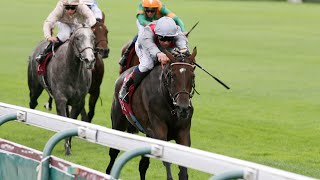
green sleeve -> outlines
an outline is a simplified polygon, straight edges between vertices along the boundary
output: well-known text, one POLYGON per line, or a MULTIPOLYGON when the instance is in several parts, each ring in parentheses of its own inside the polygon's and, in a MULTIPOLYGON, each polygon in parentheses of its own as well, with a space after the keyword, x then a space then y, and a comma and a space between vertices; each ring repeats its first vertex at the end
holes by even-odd
MULTIPOLYGON (((175 22, 178 26, 180 26, 182 32, 186 32, 186 30, 183 22, 179 17, 175 15, 175 16, 172 17, 175 22)), ((165 5, 163 5, 160 11, 161 15, 164 16, 168 16, 169 14, 169 17, 171 13, 172 15, 172 13, 168 8, 167 9, 165 5)))
POLYGON ((144 14, 137 14, 137 18, 139 22, 142 26, 145 26, 151 22, 146 19, 144 14))
POLYGON ((167 8, 166 7, 165 5, 162 5, 162 8, 160 9, 160 13, 162 16, 166 16, 170 13, 172 12, 167 8))
POLYGON ((180 26, 182 32, 186 32, 185 26, 182 20, 177 16, 176 16, 174 17, 173 18, 173 19, 176 23, 179 27, 180 26))

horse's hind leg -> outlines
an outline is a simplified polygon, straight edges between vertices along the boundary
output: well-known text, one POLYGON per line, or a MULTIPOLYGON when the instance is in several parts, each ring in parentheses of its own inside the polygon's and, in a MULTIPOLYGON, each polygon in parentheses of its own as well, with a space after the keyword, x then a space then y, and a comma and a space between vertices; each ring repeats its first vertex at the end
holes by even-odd
POLYGON ((110 161, 108 166, 106 170, 106 174, 110 174, 112 168, 118 155, 120 151, 116 149, 110 148, 109 151, 110 161))
MULTIPOLYGON (((120 151, 116 149, 110 148, 109 151, 110 161, 108 166, 106 170, 106 174, 110 174, 112 168, 118 155, 120 151)), ((112 128, 117 130, 124 131, 127 127, 128 126, 126 120, 120 120, 120 122, 116 122, 114 118, 112 118, 113 123, 112 124, 112 128)))
POLYGON ((146 172, 149 166, 150 162, 150 161, 149 157, 141 156, 141 161, 140 159, 139 166, 140 178, 141 180, 145 180, 146 172))
POLYGON ((188 177, 187 168, 182 166, 179 166, 180 171, 179 174, 179 180, 188 180, 188 177))
POLYGON ((37 77, 34 77, 31 73, 30 71, 28 76, 28 80, 29 92, 30 90, 29 95, 30 99, 29 106, 31 109, 35 109, 38 104, 37 100, 41 94, 43 90, 43 88, 36 78, 37 77))
POLYGON ((45 108, 50 111, 52 110, 52 105, 53 99, 50 95, 48 101, 45 105, 44 103, 44 108, 45 108))
MULTIPOLYGON (((128 122, 123 114, 122 115, 120 104, 117 100, 117 98, 114 98, 113 101, 111 111, 112 129, 115 129, 120 131, 124 131, 126 130, 128 126, 128 122)), ((107 174, 110 174, 111 170, 116 159, 120 151, 116 149, 110 148, 109 151, 110 161, 106 171, 107 174)))
POLYGON ((167 180, 173 180, 171 169, 171 163, 163 161, 163 165, 165 166, 167 174, 167 180))
POLYGON ((38 104, 37 100, 41 94, 43 90, 42 86, 39 84, 38 86, 29 88, 30 90, 29 96, 30 98, 29 106, 31 109, 35 109, 38 104))

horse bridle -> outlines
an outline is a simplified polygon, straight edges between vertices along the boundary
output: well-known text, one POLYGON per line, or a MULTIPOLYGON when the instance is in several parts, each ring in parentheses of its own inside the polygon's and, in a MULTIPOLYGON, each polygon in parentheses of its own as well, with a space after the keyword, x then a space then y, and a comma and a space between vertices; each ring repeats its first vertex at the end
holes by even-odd
MULTIPOLYGON (((108 46, 106 49, 101 47, 98 47, 99 44, 103 42, 107 42, 105 43, 108 44, 108 39, 106 38, 102 38, 104 39, 101 39, 95 43, 95 51, 93 52, 98 53, 96 52, 101 53, 101 49, 103 52, 103 53, 107 53, 109 52, 108 48, 109 50, 108 46)), ((96 23, 96 26, 104 26, 104 24, 99 24, 97 25, 96 23)), ((108 34, 108 30, 106 28, 106 30, 108 34)), ((98 28, 100 27, 96 27, 94 28, 98 28)))
MULTIPOLYGON (((172 99, 173 105, 176 106, 177 102, 176 103, 176 98, 181 94, 187 94, 189 97, 189 101, 193 96, 194 94, 195 84, 193 81, 192 87, 192 91, 190 92, 187 91, 185 87, 184 87, 182 91, 179 91, 173 94, 172 95, 170 91, 169 90, 169 94, 172 99)), ((168 81, 172 82, 171 81, 172 77, 171 72, 172 74, 172 67, 176 65, 189 66, 192 68, 196 67, 195 66, 189 63, 181 62, 175 62, 177 63, 172 63, 170 64, 170 68, 165 77, 167 80, 165 84, 166 87, 169 88, 171 88, 168 86, 171 86, 171 82, 169 85, 168 81)))
MULTIPOLYGON (((82 61, 84 60, 81 53, 82 53, 86 50, 88 49, 92 49, 93 53, 94 52, 94 48, 92 47, 86 47, 81 50, 76 45, 74 42, 75 41, 72 41, 72 45, 75 46, 78 52, 79 56, 78 58, 82 61)), ((76 32, 77 31, 81 28, 90 28, 88 27, 81 27, 77 29, 74 31, 74 35, 76 32)), ((74 37, 73 38, 74 40, 74 37)))

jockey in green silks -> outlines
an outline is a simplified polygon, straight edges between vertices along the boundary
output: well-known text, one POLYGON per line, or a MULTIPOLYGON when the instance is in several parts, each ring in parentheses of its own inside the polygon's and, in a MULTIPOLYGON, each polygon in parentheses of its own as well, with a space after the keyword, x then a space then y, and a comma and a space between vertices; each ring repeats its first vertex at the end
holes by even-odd
POLYGON ((137 19, 136 24, 138 28, 138 35, 136 35, 133 39, 131 43, 126 50, 123 55, 119 62, 120 66, 124 66, 126 65, 126 61, 130 52, 137 40, 138 36, 146 25, 165 16, 172 18, 175 22, 180 28, 183 33, 186 34, 186 29, 183 22, 176 14, 172 12, 159 0, 142 0, 142 3, 139 4, 136 17, 137 19))

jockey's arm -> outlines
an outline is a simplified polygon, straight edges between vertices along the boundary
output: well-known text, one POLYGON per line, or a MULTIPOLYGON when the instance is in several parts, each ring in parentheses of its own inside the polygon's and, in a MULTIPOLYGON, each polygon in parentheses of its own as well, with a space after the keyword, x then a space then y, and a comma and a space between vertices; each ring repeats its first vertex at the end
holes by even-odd
POLYGON ((178 34, 175 38, 175 44, 178 49, 183 51, 188 50, 188 40, 186 36, 182 33, 180 29, 179 28, 179 32, 178 34))
POLYGON ((56 22, 62 17, 63 13, 63 5, 61 1, 59 1, 56 6, 54 10, 49 14, 45 21, 43 25, 43 30, 45 39, 51 38, 52 36, 52 30, 54 27, 56 22))
POLYGON ((176 23, 181 29, 182 32, 186 32, 185 26, 183 22, 178 16, 174 16, 173 19, 176 23))
POLYGON ((151 22, 147 20, 145 15, 143 14, 137 14, 137 18, 139 22, 142 26, 145 26, 149 24, 151 22))
POLYGON ((137 42, 142 45, 144 49, 146 49, 149 53, 152 58, 153 59, 157 59, 157 54, 161 52, 157 46, 154 41, 154 35, 150 27, 148 26, 146 26, 142 32, 141 37, 139 34, 137 42))

